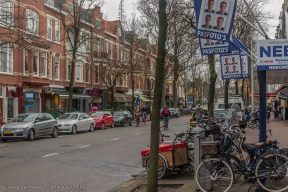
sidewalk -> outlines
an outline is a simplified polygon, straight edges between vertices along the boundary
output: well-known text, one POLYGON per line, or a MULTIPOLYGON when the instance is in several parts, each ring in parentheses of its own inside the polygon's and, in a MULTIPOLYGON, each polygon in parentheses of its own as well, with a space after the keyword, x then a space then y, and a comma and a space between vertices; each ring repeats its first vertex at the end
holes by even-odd
MULTIPOLYGON (((192 173, 182 173, 180 174, 169 174, 165 175, 162 179, 158 181, 159 192, 195 192, 194 177, 192 173)), ((288 134, 288 120, 286 125, 284 120, 275 120, 272 118, 268 124, 267 122, 267 130, 270 129, 272 130, 272 136, 268 135, 268 140, 277 140, 280 144, 278 145, 282 148, 288 148, 288 140, 286 139, 288 134)), ((147 173, 143 172, 142 174, 134 178, 115 189, 111 192, 146 192, 145 186, 147 183, 147 173)), ((255 142, 259 140, 259 129, 252 129, 247 126, 245 134, 242 135, 246 137, 246 142, 255 142)), ((243 181, 242 177, 238 182, 232 186, 230 192, 237 192, 241 191, 246 192, 250 189, 251 183, 246 183, 242 186, 239 184, 243 181)), ((250 191, 256 191, 255 187, 250 191)))

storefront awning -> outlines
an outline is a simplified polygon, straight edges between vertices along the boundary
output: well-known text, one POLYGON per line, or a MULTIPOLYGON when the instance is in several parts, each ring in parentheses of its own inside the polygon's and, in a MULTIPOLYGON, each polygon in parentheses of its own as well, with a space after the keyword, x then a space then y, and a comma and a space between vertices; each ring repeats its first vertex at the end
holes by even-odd
POLYGON ((122 93, 115 92, 114 94, 115 100, 119 103, 128 103, 132 102, 132 100, 131 96, 126 94, 122 93))
MULTIPOLYGON (((144 102, 150 102, 150 101, 149 99, 143 96, 140 96, 140 100, 144 102)), ((151 103, 152 101, 151 99, 151 103)))
POLYGON ((281 99, 283 99, 288 100, 288 87, 283 89, 278 93, 278 97, 281 99))
MULTIPOLYGON (((69 92, 65 90, 53 90, 54 94, 60 95, 58 96, 61 98, 69 98, 69 92)), ((73 93, 73 97, 71 98, 76 99, 87 99, 92 97, 86 94, 80 93, 73 93)))

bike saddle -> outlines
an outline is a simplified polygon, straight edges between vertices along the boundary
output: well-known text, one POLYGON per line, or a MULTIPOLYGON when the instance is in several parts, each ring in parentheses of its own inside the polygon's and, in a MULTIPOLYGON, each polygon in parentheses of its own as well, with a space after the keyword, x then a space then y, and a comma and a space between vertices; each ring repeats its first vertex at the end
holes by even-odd
POLYGON ((250 143, 253 145, 257 148, 261 148, 266 145, 271 145, 271 140, 268 140, 270 141, 255 143, 257 142, 250 143))

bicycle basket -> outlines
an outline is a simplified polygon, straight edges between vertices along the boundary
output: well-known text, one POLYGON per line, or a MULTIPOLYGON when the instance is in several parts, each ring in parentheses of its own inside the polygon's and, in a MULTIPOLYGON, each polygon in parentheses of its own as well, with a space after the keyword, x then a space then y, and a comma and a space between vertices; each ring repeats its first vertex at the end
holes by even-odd
POLYGON ((215 155, 220 154, 220 146, 221 142, 219 141, 213 141, 209 142, 202 142, 201 144, 202 154, 205 155, 215 155))

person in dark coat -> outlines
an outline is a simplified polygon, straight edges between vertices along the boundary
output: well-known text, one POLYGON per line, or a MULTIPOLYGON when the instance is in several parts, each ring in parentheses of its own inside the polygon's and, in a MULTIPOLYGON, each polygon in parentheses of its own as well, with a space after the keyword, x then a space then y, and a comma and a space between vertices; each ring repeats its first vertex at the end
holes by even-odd
POLYGON ((272 110, 270 106, 269 105, 268 103, 266 106, 266 117, 267 123, 269 123, 270 115, 271 110, 272 110))

